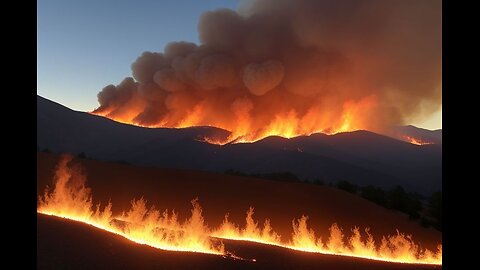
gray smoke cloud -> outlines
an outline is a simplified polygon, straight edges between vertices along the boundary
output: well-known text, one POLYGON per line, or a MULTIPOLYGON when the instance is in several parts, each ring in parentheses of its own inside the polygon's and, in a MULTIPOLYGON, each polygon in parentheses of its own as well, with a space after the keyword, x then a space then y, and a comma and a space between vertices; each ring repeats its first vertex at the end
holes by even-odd
POLYGON ((131 65, 133 78, 127 78, 118 85, 108 85, 98 95, 99 107, 95 112, 113 118, 144 125, 180 126, 184 124, 211 125, 233 130, 238 119, 248 119, 250 128, 257 130, 270 124, 279 116, 293 111, 304 127, 306 122, 324 127, 332 126, 342 116, 342 111, 349 102, 368 104, 366 100, 375 101, 372 109, 366 112, 359 109, 355 111, 362 120, 356 124, 363 129, 379 130, 387 126, 400 124, 427 116, 441 106, 441 23, 442 3, 438 0, 255 0, 242 2, 237 11, 222 9, 204 12, 198 23, 200 44, 185 42, 173 42, 167 45, 163 52, 145 52, 131 65))

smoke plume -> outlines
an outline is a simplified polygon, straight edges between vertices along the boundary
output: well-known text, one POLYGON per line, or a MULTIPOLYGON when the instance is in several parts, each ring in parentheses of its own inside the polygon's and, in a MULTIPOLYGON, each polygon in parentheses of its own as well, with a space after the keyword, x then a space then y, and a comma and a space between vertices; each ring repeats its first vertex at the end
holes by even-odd
POLYGON ((131 65, 133 78, 127 78, 117 85, 107 85, 98 95, 99 106, 94 112, 119 121, 148 126, 179 127, 198 125, 210 125, 230 130, 237 136, 248 135, 258 137, 265 134, 296 135, 322 131, 331 132, 364 129, 377 131, 427 116, 441 106, 441 16, 442 8, 440 0, 255 0, 242 2, 237 11, 222 9, 204 12, 198 23, 200 45, 187 42, 170 42, 162 52, 145 52, 131 65))

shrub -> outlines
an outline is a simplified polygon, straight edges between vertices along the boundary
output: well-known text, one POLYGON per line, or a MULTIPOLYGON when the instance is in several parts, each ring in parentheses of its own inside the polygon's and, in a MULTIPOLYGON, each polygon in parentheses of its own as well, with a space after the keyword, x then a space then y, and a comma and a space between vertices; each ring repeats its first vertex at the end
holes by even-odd
POLYGON ((358 187, 355 185, 350 183, 350 182, 344 180, 339 182, 338 182, 335 186, 340 189, 344 190, 348 192, 356 194, 358 187))

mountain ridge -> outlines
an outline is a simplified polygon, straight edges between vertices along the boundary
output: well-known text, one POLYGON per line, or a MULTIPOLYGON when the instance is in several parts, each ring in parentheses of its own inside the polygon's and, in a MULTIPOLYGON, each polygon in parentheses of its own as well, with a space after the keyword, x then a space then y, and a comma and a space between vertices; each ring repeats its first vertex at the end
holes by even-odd
POLYGON ((228 169, 232 169, 249 173, 271 173, 280 170, 289 171, 304 179, 320 179, 326 182, 346 180, 359 185, 374 185, 388 188, 398 184, 409 190, 425 194, 441 189, 441 144, 418 146, 386 136, 367 131, 357 131, 332 135, 316 134, 288 139, 276 136, 268 137, 253 143, 218 145, 209 144, 201 141, 203 136, 228 136, 228 131, 212 127, 194 127, 178 129, 162 128, 145 128, 121 123, 99 116, 73 110, 37 95, 37 150, 49 149, 54 152, 84 153, 89 157, 102 160, 127 162, 132 164, 222 172, 228 169))

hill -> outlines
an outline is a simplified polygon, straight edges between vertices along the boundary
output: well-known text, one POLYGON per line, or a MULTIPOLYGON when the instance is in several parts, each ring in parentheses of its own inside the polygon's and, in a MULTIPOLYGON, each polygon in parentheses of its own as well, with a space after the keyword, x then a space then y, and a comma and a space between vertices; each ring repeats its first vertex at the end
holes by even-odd
POLYGON ((204 136, 215 137, 229 136, 227 131, 211 127, 195 127, 180 129, 158 128, 145 128, 123 124, 101 117, 87 113, 74 111, 37 95, 37 149, 59 152, 85 153, 87 157, 108 161, 119 161, 133 164, 182 169, 191 169, 218 172, 232 169, 249 173, 269 173, 281 171, 290 171, 305 180, 319 179, 325 182, 334 182, 346 180, 359 185, 373 185, 388 188, 400 185, 408 190, 428 195, 441 189, 441 160, 442 148, 440 144, 418 146, 389 137, 366 131, 360 131, 331 135, 317 134, 289 139, 277 137, 269 137, 254 143, 218 145, 207 144, 201 140, 204 136))
MULTIPOLYGON (((202 171, 167 169, 137 166, 84 159, 75 159, 74 162, 82 164, 87 178, 87 185, 92 189, 94 202, 113 202, 113 214, 119 214, 130 207, 130 199, 143 197, 149 205, 154 205, 161 209, 175 209, 180 220, 186 219, 190 214, 191 207, 190 200, 198 198, 203 210, 203 215, 209 227, 215 228, 221 224, 225 214, 229 212, 229 220, 244 227, 246 212, 250 206, 255 208, 254 218, 262 225, 264 218, 269 218, 273 229, 288 240, 292 233, 292 220, 303 215, 309 216, 308 225, 324 238, 328 237, 328 228, 335 222, 344 229, 345 234, 349 235, 351 227, 358 226, 362 229, 370 226, 372 234, 378 242, 381 236, 395 234, 397 229, 404 233, 413 235, 414 240, 430 250, 435 250, 437 244, 441 242, 441 233, 435 229, 421 227, 418 222, 412 221, 404 214, 381 207, 360 197, 335 188, 304 183, 281 182, 269 180, 227 175, 202 171)), ((37 195, 43 194, 45 186, 51 184, 55 168, 60 156, 53 154, 37 153, 37 195)))
POLYGON ((379 262, 353 258, 297 252, 276 247, 239 241, 223 241, 229 249, 235 250, 237 256, 243 256, 247 258, 255 258, 256 262, 239 260, 213 255, 158 250, 144 245, 133 243, 119 236, 100 230, 88 225, 55 217, 37 214, 37 269, 280 269, 316 269, 320 266, 326 269, 420 269, 441 269, 441 267, 397 264, 379 262))

